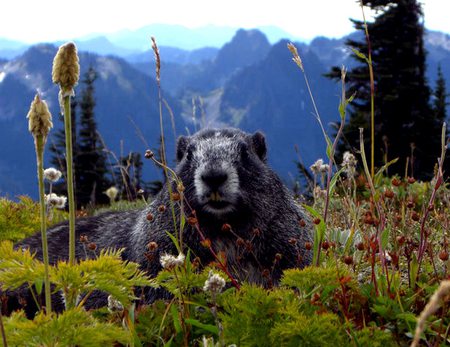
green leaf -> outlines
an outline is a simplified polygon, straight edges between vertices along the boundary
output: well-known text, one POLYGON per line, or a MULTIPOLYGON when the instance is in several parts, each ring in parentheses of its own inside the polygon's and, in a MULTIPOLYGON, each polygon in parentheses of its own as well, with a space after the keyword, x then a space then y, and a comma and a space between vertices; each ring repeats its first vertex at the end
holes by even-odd
POLYGON ((340 175, 344 170, 344 168, 342 168, 336 172, 333 176, 330 182, 330 190, 329 192, 330 196, 331 196, 337 182, 337 180, 340 176, 340 175))
POLYGON ((34 284, 36 289, 37 294, 40 295, 42 292, 43 286, 43 282, 44 284, 43 278, 40 278, 36 279, 36 280, 34 284))
POLYGON ((178 312, 174 304, 173 303, 170 307, 170 311, 172 316, 174 327, 177 334, 179 334, 182 332, 182 328, 181 323, 178 312))
POLYGON ((389 241, 389 229, 387 228, 383 230, 381 234, 381 242, 383 250, 385 250, 388 245, 389 241))
POLYGON ((186 319, 185 320, 186 323, 196 327, 199 328, 200 328, 206 331, 214 334, 217 335, 219 334, 219 330, 217 326, 214 325, 201 323, 201 322, 195 319, 188 319, 190 318, 186 319))
POLYGON ((304 205, 304 207, 313 217, 318 218, 320 219, 320 223, 316 225, 314 225, 315 229, 314 237, 313 254, 313 259, 317 259, 320 250, 319 248, 320 244, 324 237, 326 229, 326 226, 321 215, 315 209, 310 206, 304 205))
POLYGON ((177 237, 171 233, 170 232, 166 231, 166 233, 176 247, 179 253, 181 253, 181 248, 178 241, 177 237))
POLYGON ((354 48, 352 48, 353 53, 358 57, 363 60, 366 61, 367 64, 371 64, 370 63, 368 59, 365 54, 361 52, 354 48))

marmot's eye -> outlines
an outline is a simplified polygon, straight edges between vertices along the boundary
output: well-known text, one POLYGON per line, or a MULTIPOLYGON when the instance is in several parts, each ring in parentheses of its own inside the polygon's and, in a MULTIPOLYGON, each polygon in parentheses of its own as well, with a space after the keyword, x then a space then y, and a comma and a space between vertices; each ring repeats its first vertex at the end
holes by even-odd
POLYGON ((186 153, 186 158, 189 162, 190 161, 193 159, 193 153, 195 149, 195 146, 192 145, 188 147, 186 153))
POLYGON ((246 143, 240 143, 238 147, 238 149, 240 153, 241 157, 243 160, 248 159, 249 155, 249 149, 246 143))

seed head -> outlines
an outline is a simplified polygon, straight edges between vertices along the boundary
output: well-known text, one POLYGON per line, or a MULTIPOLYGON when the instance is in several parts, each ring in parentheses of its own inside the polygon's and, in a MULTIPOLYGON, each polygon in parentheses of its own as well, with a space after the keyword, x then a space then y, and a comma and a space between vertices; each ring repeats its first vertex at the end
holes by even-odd
POLYGON ((208 278, 205 282, 203 289, 204 292, 219 293, 224 287, 226 283, 224 279, 221 276, 210 271, 208 277, 208 278))
POLYGON ((344 169, 345 174, 346 172, 347 177, 354 177, 356 172, 357 161, 355 157, 351 152, 347 151, 346 151, 343 156, 343 160, 341 165, 344 169))
POLYGON ((211 240, 207 238, 201 241, 200 242, 201 245, 205 248, 210 248, 211 246, 211 240))
POLYGON ((160 261, 161 264, 164 269, 166 269, 170 270, 176 267, 181 266, 184 264, 185 256, 181 253, 176 257, 172 255, 166 253, 161 256, 160 261))
POLYGON ((46 205, 52 207, 60 209, 64 209, 67 201, 67 198, 64 196, 59 196, 54 193, 52 193, 44 196, 44 200, 46 205))
POLYGON ((158 244, 156 242, 152 241, 148 243, 147 247, 150 251, 154 251, 158 248, 158 244))
POLYGON ((62 175, 61 171, 58 170, 54 168, 49 168, 44 170, 44 179, 45 179, 51 182, 56 182, 60 179, 62 175))
POLYGON ((187 220, 188 224, 194 226, 198 223, 198 221, 196 217, 191 217, 193 216, 187 218, 187 220))
POLYGON ((154 155, 153 151, 152 151, 149 149, 145 151, 144 157, 147 159, 151 159, 154 155))
POLYGON ((111 295, 109 295, 107 299, 108 303, 107 307, 108 307, 109 312, 113 313, 116 312, 120 312, 124 310, 124 306, 121 303, 121 302, 116 299, 111 295))
POLYGON ((158 211, 161 213, 165 212, 166 210, 166 206, 165 205, 161 205, 158 207, 158 211))
POLYGON ((97 247, 96 243, 91 242, 91 243, 88 244, 88 249, 92 251, 94 251, 98 248, 97 247))
POLYGON ((73 89, 78 82, 79 78, 79 60, 76 47, 74 43, 70 42, 59 47, 58 51, 53 61, 52 79, 54 84, 59 84, 60 86, 62 96, 73 95, 73 89))
POLYGON ((225 224, 222 225, 221 230, 224 232, 228 232, 232 230, 230 229, 232 229, 230 224, 225 223, 225 224))
POLYGON ((297 49, 295 45, 291 43, 288 43, 287 46, 289 50, 293 56, 292 60, 296 63, 299 68, 304 72, 304 67, 302 61, 300 57, 297 49))
POLYGON ((442 261, 447 261, 449 258, 449 254, 446 250, 442 250, 439 254, 439 259, 442 261))
POLYGON ((34 137, 39 136, 47 137, 50 130, 53 126, 52 120, 52 116, 45 101, 40 99, 39 95, 37 93, 30 106, 30 109, 28 113, 27 117, 29 121, 29 130, 34 137))
POLYGON ((105 191, 106 196, 107 195, 111 202, 115 201, 118 194, 118 189, 115 187, 113 186, 109 188, 105 191))
POLYGON ((310 166, 310 170, 314 173, 312 174, 319 174, 321 172, 321 168, 324 164, 323 159, 317 159, 315 163, 310 166))

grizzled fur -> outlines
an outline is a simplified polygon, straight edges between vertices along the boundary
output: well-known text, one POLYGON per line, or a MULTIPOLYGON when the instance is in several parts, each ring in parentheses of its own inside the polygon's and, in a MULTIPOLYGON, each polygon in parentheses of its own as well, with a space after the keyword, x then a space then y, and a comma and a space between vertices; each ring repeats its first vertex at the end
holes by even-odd
MULTIPOLYGON (((266 163, 266 145, 264 136, 258 132, 251 135, 235 129, 205 130, 190 137, 179 137, 177 145, 177 163, 176 172, 185 186, 184 194, 189 206, 195 211, 201 230, 210 241, 213 249, 225 255, 228 269, 238 280, 261 284, 266 286, 279 281, 283 269, 294 267, 303 267, 311 263, 311 253, 304 248, 304 243, 311 240, 311 225, 303 211, 277 176, 266 163), (300 218, 308 222, 304 228, 299 225, 300 218), (231 230, 223 230, 223 224, 230 224, 231 230)), ((159 257, 163 253, 177 254, 176 248, 165 232, 174 230, 167 185, 153 202, 143 210, 107 213, 94 217, 79 219, 76 224, 77 241, 81 235, 85 235, 100 248, 125 248, 124 258, 138 263, 153 277, 161 268, 159 257), (150 242, 157 242, 158 248, 151 252, 147 247, 150 242), (159 206, 166 206, 165 212, 160 212, 159 206), (151 213, 153 220, 146 218, 151 213)), ((50 261, 54 263, 59 259, 68 259, 68 224, 64 223, 51 228, 48 233, 50 261)), ((194 257, 198 257, 204 266, 215 260, 209 250, 201 246, 199 233, 193 226, 186 225, 183 237, 184 247, 190 249, 194 257)), ((20 242, 19 247, 27 246, 36 251, 39 258, 42 258, 40 234, 20 242)), ((84 258, 85 254, 82 243, 78 242, 76 246, 77 258, 84 258)), ((106 304, 100 295, 94 302, 88 302, 88 308, 106 304)), ((148 291, 146 301, 154 300, 155 292, 148 291)), ((192 210, 187 208, 186 215, 190 215, 192 210)), ((176 214, 181 215, 176 204, 176 214)))

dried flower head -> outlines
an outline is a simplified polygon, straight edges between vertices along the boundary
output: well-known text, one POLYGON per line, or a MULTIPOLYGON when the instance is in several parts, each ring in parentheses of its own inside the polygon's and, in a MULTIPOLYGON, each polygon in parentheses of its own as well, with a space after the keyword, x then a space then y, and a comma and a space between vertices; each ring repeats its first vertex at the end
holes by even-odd
POLYGON ((221 276, 210 271, 208 277, 208 278, 205 282, 203 289, 204 292, 219 293, 224 287, 226 283, 224 279, 221 276))
POLYGON ((292 59, 303 72, 304 72, 304 67, 302 61, 300 57, 297 49, 295 45, 291 43, 288 43, 287 46, 290 52, 292 53, 293 57, 292 59))
POLYGON ((159 49, 157 45, 156 40, 154 37, 151 37, 152 45, 152 50, 154 51, 156 67, 156 78, 158 85, 160 82, 160 77, 161 61, 160 56, 159 49))
POLYGON ((49 194, 45 195, 44 199, 47 206, 56 208, 60 209, 64 209, 66 205, 67 199, 67 197, 63 196, 59 196, 54 193, 49 194))
POLYGON ((330 164, 324 164, 320 166, 320 170, 319 168, 321 174, 329 173, 328 172, 330 166, 328 165, 330 164))
POLYGON ((323 159, 318 159, 314 164, 310 166, 310 170, 314 173, 312 174, 319 174, 321 172, 321 168, 324 164, 323 159))
POLYGON ((108 304, 107 305, 108 309, 111 313, 118 312, 122 312, 124 309, 123 304, 122 306, 121 302, 116 299, 111 295, 109 295, 107 299, 108 304))
POLYGON ((347 177, 354 177, 356 172, 357 161, 354 155, 350 152, 346 151, 343 156, 342 166, 344 169, 345 174, 346 172, 347 177))
POLYGON ((113 186, 109 188, 105 191, 106 196, 107 195, 111 202, 115 200, 118 194, 118 189, 115 187, 113 186))
POLYGON ((56 182, 60 179, 62 175, 61 171, 58 170, 54 168, 49 168, 44 170, 44 179, 45 179, 51 182, 56 182))
POLYGON ((185 258, 184 254, 181 253, 176 257, 172 255, 165 253, 167 254, 163 254, 160 258, 160 262, 163 268, 169 270, 179 266, 183 266, 185 258))
POLYGON ((58 51, 53 61, 52 77, 53 83, 60 85, 61 93, 62 96, 73 95, 73 90, 74 86, 78 83, 79 77, 79 60, 76 47, 74 43, 70 42, 59 47, 58 51))
POLYGON ((37 94, 31 104, 30 109, 27 115, 29 122, 29 130, 34 137, 42 136, 46 139, 50 130, 53 126, 52 120, 52 116, 45 101, 40 99, 39 95, 37 94))

